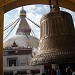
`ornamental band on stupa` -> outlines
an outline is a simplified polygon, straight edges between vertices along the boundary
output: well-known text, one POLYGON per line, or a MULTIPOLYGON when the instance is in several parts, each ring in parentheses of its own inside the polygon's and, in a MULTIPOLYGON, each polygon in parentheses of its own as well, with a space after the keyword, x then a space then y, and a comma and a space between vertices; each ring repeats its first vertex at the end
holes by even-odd
POLYGON ((68 63, 70 63, 75 62, 75 37, 74 26, 73 22, 72 17, 69 13, 62 11, 60 11, 58 2, 55 3, 57 4, 52 7, 53 6, 49 6, 51 7, 51 11, 42 17, 40 23, 41 25, 40 32, 41 33, 40 36, 41 34, 40 39, 39 48, 36 54, 31 61, 31 63, 29 64, 34 65, 48 63, 53 64, 68 63))

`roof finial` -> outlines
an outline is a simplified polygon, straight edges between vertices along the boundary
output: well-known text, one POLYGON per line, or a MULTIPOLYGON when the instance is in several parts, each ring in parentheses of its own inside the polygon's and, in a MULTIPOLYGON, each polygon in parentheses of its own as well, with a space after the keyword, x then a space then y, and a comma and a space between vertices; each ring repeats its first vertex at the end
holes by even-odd
POLYGON ((14 41, 12 45, 10 46, 13 47, 17 47, 17 45, 15 41, 14 41))

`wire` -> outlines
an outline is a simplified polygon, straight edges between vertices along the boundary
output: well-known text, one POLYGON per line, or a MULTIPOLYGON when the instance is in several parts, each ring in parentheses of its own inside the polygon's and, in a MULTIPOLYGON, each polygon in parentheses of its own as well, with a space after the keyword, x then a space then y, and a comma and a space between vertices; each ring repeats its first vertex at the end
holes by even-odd
POLYGON ((33 23, 38 27, 40 28, 40 26, 28 18, 26 16, 27 19, 33 23))
POLYGON ((35 33, 34 32, 30 26, 32 35, 34 35, 36 37, 35 33))
POLYGON ((4 34, 6 34, 11 31, 11 30, 14 26, 14 23, 10 28, 4 31, 4 34))
POLYGON ((20 18, 18 18, 15 22, 11 23, 12 25, 9 24, 10 26, 11 27, 5 26, 8 27, 4 32, 4 34, 6 34, 11 30, 13 26, 20 18))
POLYGON ((8 33, 12 28, 14 25, 8 29, 5 31, 4 30, 4 35, 8 33))
POLYGON ((31 29, 32 32, 35 37, 36 37, 36 36, 33 30, 31 29))
POLYGON ((30 30, 31 28, 31 33, 36 37, 35 33, 34 32, 30 26, 29 24, 30 30))
POLYGON ((5 28, 4 31, 6 30, 14 24, 19 18, 7 26, 5 27, 3 28, 5 28))
POLYGON ((16 22, 12 29, 10 31, 3 40, 4 41, 10 34, 16 26, 20 19, 20 17, 16 22))

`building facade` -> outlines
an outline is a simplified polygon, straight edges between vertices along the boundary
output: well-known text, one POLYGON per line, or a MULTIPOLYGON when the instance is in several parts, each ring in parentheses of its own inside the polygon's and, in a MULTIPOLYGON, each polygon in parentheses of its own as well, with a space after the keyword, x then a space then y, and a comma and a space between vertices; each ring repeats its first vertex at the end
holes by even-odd
POLYGON ((35 74, 36 75, 36 74, 41 75, 44 71, 44 66, 43 65, 39 66, 41 65, 33 66, 31 66, 29 65, 30 61, 32 58, 32 48, 24 47, 17 47, 16 43, 14 42, 11 47, 7 47, 3 49, 3 65, 4 75, 25 75, 29 74, 27 75, 31 74, 35 74))
POLYGON ((20 17, 19 17, 20 19, 19 26, 16 32, 16 35, 13 37, 9 39, 5 42, 4 41, 3 48, 3 67, 4 75, 28 75, 30 74, 35 75, 33 74, 37 75, 35 74, 41 75, 44 71, 44 65, 30 66, 29 64, 34 54, 34 50, 37 50, 38 48, 39 43, 39 39, 38 39, 35 37, 30 35, 31 31, 31 29, 25 18, 26 16, 26 12, 23 7, 20 12, 20 17))

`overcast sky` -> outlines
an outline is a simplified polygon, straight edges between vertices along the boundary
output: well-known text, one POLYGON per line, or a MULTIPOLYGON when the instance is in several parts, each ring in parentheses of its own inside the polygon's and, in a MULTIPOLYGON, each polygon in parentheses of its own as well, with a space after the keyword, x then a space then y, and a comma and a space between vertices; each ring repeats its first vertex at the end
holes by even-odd
MULTIPOLYGON (((49 6, 50 5, 42 5, 36 4, 38 5, 32 5, 24 6, 24 8, 27 13, 27 17, 29 18, 36 23, 40 25, 40 20, 42 16, 50 11, 49 6)), ((19 13, 21 9, 21 7, 14 9, 4 14, 4 27, 8 25, 12 22, 16 20, 19 16, 19 13)), ((40 33, 38 32, 40 31, 39 28, 34 25, 34 24, 27 20, 27 21, 34 32, 37 37, 39 38, 40 33)), ((69 10, 64 8, 61 8, 62 11, 65 11, 72 14, 74 24, 75 26, 75 12, 69 10)), ((11 36, 15 36, 17 27, 19 26, 17 25, 16 27, 7 39, 13 37, 11 36)))

